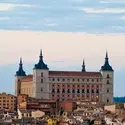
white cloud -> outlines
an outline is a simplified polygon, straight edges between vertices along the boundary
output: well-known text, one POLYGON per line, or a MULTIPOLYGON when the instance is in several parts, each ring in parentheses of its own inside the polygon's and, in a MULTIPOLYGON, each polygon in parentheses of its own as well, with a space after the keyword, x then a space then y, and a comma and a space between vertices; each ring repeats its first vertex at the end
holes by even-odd
POLYGON ((119 18, 122 20, 125 20, 125 16, 123 16, 119 18))
POLYGON ((44 56, 44 61, 50 65, 52 61, 64 61, 63 64, 68 66, 73 65, 77 65, 81 68, 82 59, 85 58, 87 68, 93 69, 95 68, 100 69, 100 66, 103 65, 104 61, 105 54, 106 48, 109 52, 110 62, 110 64, 112 64, 114 69, 119 69, 124 66, 125 66, 125 48, 124 50, 125 44, 125 36, 124 34, 110 35, 109 34, 105 35, 100 35, 83 33, 77 32, 79 33, 74 33, 66 32, 68 33, 60 32, 43 32, 21 31, 2 31, 1 29, 0 33, 1 35, 0 39, 1 43, 0 48, 0 59, 1 57, 0 65, 4 64, 17 63, 20 56, 22 56, 24 60, 24 62, 36 62, 38 61, 39 51, 42 47, 44 56))
POLYGON ((36 7, 38 5, 34 5, 24 4, 10 4, 0 3, 0 11, 8 11, 13 9, 17 7, 25 7, 29 8, 32 7, 36 7))
POLYGON ((124 27, 120 26, 112 26, 113 29, 124 29, 124 27))
POLYGON ((51 23, 50 24, 46 24, 44 25, 52 27, 57 25, 58 24, 51 23))
POLYGON ((108 8, 102 9, 88 8, 77 8, 84 11, 88 13, 124 13, 125 11, 125 9, 119 8, 108 8))
POLYGON ((125 0, 105 0, 103 1, 103 0, 99 2, 101 3, 107 3, 105 4, 110 3, 108 4, 112 3, 111 4, 121 3, 125 3, 125 0))
POLYGON ((0 20, 7 20, 11 18, 8 17, 0 17, 0 20))

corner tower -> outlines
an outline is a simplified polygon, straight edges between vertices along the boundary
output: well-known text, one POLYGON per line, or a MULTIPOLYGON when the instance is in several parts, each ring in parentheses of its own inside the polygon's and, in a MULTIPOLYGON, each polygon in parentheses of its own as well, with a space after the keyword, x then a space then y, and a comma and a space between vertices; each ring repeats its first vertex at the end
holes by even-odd
POLYGON ((102 75, 102 92, 101 90, 102 98, 102 103, 106 105, 112 104, 113 102, 113 97, 114 93, 113 90, 114 86, 113 88, 114 84, 114 70, 112 69, 112 65, 111 67, 109 63, 108 52, 106 52, 105 62, 103 66, 102 66, 100 71, 102 75))
POLYGON ((21 78, 22 78, 26 76, 26 74, 24 70, 23 71, 23 67, 22 58, 20 58, 19 68, 17 72, 16 71, 15 80, 15 95, 18 96, 19 95, 21 90, 20 91, 21 84, 21 80, 20 82, 21 78))
POLYGON ((48 99, 49 99, 49 69, 45 63, 44 63, 43 59, 42 50, 40 51, 39 62, 36 64, 35 65, 33 69, 33 97, 37 98, 48 99))
POLYGON ((82 70, 82 72, 86 72, 85 63, 84 59, 83 58, 82 70))

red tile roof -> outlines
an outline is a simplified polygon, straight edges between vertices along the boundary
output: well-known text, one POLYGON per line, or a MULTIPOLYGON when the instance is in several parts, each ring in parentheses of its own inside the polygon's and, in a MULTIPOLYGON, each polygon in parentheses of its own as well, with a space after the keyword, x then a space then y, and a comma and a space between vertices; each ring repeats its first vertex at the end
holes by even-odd
POLYGON ((83 72, 69 71, 49 71, 49 75, 52 76, 85 76, 89 77, 87 76, 92 77, 90 76, 95 77, 100 77, 101 75, 101 73, 99 72, 83 72))
POLYGON ((28 82, 33 81, 33 75, 29 75, 24 77, 21 79, 21 82, 28 82))

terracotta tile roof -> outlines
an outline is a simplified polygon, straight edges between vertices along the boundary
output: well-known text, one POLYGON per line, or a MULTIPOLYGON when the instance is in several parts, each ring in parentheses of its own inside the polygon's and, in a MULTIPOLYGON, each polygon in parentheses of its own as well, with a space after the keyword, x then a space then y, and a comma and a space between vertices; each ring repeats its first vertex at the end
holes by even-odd
POLYGON ((21 79, 21 82, 28 82, 33 81, 33 75, 29 75, 24 77, 21 79))
POLYGON ((87 76, 92 77, 90 76, 95 77, 100 77, 101 75, 101 73, 99 72, 83 72, 69 71, 49 71, 49 75, 52 76, 85 76, 89 77, 87 76))

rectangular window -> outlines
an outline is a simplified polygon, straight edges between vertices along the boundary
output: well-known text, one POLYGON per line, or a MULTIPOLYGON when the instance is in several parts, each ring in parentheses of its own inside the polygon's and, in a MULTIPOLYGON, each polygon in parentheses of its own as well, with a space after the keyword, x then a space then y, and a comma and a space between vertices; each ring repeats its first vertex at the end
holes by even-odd
POLYGON ((41 77, 43 77, 43 73, 41 73, 41 77))
POLYGON ((43 83, 43 79, 41 79, 41 83, 43 83))
POLYGON ((43 88, 41 88, 41 93, 43 90, 43 88))

